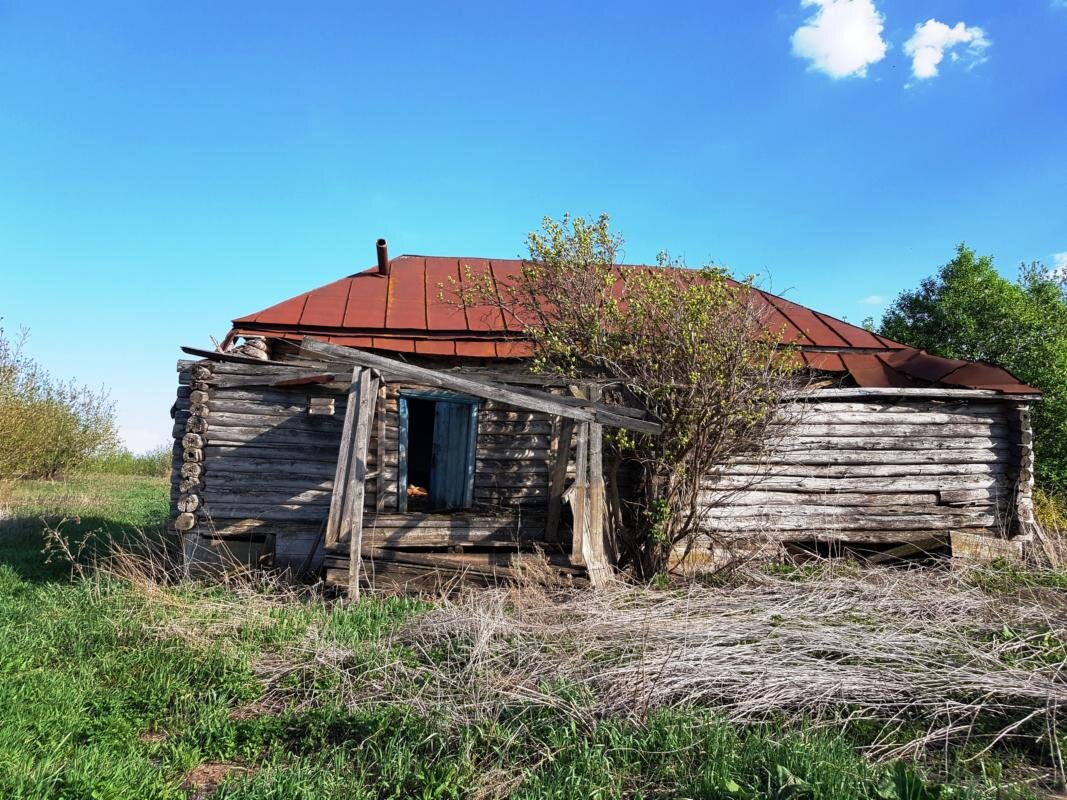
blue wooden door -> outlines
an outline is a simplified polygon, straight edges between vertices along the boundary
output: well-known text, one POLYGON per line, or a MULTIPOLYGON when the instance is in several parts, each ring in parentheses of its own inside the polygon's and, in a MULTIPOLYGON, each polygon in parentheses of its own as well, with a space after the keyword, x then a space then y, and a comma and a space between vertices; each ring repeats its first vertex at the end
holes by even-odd
POLYGON ((429 492, 431 509, 449 509, 462 508, 470 505, 470 489, 473 470, 472 434, 474 421, 473 406, 466 402, 438 401, 435 405, 433 455, 429 492))

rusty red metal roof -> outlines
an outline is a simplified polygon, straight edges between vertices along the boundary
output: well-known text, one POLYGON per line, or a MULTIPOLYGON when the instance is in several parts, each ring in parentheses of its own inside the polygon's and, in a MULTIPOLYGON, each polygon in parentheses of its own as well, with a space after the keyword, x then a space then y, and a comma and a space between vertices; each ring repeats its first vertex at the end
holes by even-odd
MULTIPOLYGON (((469 274, 490 276, 497 287, 507 286, 521 268, 522 260, 442 257, 404 255, 391 259, 388 276, 373 268, 319 287, 265 309, 233 320, 233 334, 298 340, 309 335, 335 344, 401 353, 488 358, 518 358, 530 356, 532 351, 522 334, 522 326, 491 307, 462 307, 455 286, 469 274)), ((766 326, 780 335, 784 343, 796 346, 804 363, 819 371, 849 374, 859 387, 918 387, 936 385, 991 389, 1013 393, 1035 393, 1007 372, 991 364, 947 360, 881 337, 867 330, 760 290, 756 295, 765 306, 766 326)))

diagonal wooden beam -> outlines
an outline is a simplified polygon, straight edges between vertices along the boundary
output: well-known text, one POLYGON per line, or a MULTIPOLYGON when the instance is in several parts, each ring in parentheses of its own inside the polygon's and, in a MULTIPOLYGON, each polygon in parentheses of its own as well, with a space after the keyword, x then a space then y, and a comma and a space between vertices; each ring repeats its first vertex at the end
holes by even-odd
POLYGON ((302 341, 301 351, 310 355, 357 365, 376 370, 387 380, 408 380, 421 384, 454 391, 503 403, 517 407, 561 416, 583 422, 593 423, 640 432, 658 434, 663 430, 661 424, 650 419, 638 418, 620 413, 611 406, 602 403, 565 401, 558 397, 547 393, 528 390, 516 391, 509 387, 486 381, 475 380, 405 363, 356 349, 325 343, 306 336, 302 341))

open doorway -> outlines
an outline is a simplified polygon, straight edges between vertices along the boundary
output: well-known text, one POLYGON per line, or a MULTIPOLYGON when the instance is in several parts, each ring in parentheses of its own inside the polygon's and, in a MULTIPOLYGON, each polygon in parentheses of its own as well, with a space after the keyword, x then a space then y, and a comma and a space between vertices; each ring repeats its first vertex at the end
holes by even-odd
POLYGON ((478 401, 473 398, 441 392, 401 392, 399 409, 400 415, 399 511, 437 511, 454 510, 471 507, 472 498, 478 401))

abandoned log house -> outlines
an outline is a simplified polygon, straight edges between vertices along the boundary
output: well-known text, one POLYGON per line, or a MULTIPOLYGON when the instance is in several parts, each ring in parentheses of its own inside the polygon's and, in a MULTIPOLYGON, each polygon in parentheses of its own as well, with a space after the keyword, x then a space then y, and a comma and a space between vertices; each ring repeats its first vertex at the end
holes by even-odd
MULTIPOLYGON (((270 558, 276 566, 303 572, 323 570, 329 582, 428 586, 460 576, 487 582, 517 575, 527 564, 548 562, 562 574, 599 584, 612 572, 610 546, 606 546, 601 438, 604 425, 655 433, 658 424, 640 410, 600 404, 595 384, 573 385, 531 374, 526 363, 532 352, 521 330, 490 313, 477 313, 444 300, 441 290, 469 270, 505 285, 522 261, 402 255, 391 260, 379 240, 378 265, 238 319, 217 352, 183 348, 197 358, 180 361, 174 432, 173 524, 190 564, 270 558)), ((1039 394, 994 365, 947 360, 911 348, 768 293, 758 293, 767 320, 820 380, 789 402, 802 411, 799 425, 757 461, 729 463, 706 477, 705 553, 732 542, 777 541, 796 546, 846 546, 875 557, 925 550, 1018 544, 1033 526, 1031 494, 1033 469, 1029 409, 1039 394)))

